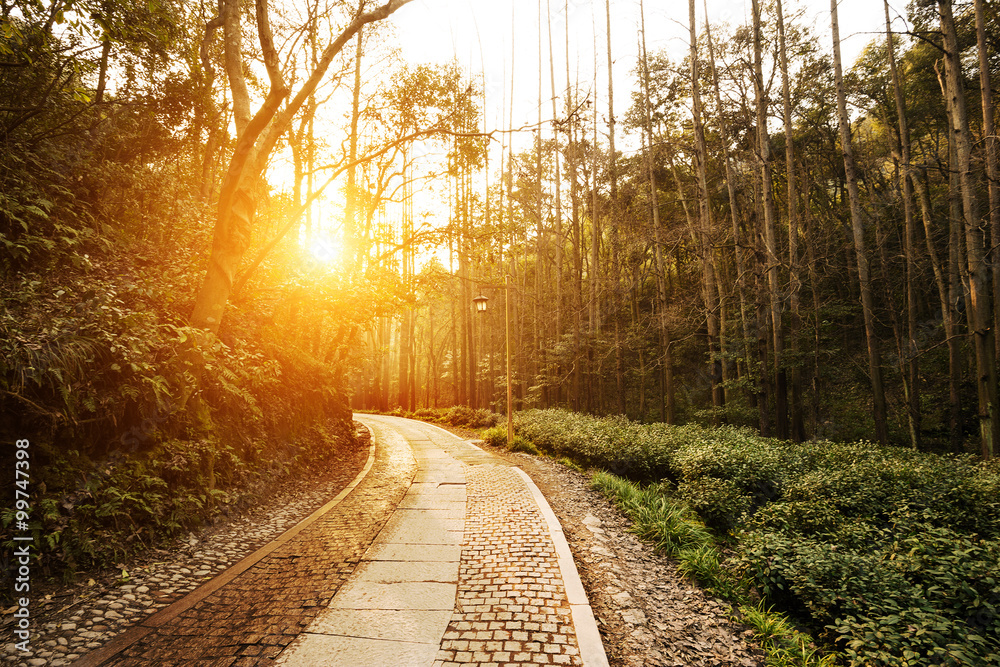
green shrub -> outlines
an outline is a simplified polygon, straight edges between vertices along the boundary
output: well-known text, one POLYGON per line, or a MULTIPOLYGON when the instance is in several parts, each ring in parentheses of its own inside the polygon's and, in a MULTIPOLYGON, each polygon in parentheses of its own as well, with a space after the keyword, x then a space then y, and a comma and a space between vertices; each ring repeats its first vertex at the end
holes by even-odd
POLYGON ((759 507, 780 497, 787 482, 802 470, 802 463, 789 448, 778 441, 761 438, 747 429, 724 427, 706 432, 678 447, 670 457, 673 470, 678 479, 690 483, 695 483, 707 478, 729 481, 738 492, 748 497, 752 506, 759 507))
POLYGON ((657 549, 669 556, 673 556, 682 551, 690 549, 700 549, 712 543, 711 536, 705 526, 687 506, 661 494, 656 486, 642 488, 629 481, 605 472, 597 472, 592 479, 592 486, 616 502, 634 523, 632 531, 641 537, 654 543, 657 549))
MULTIPOLYGON (((1000 665, 1000 587, 997 565, 1000 560, 1000 462, 981 463, 969 456, 944 456, 860 442, 847 444, 822 441, 797 444, 762 438, 745 429, 637 425, 618 418, 596 418, 549 410, 518 414, 517 428, 548 452, 643 481, 660 481, 644 488, 608 473, 595 474, 594 485, 612 498, 634 522, 633 531, 681 560, 681 570, 723 594, 740 596, 744 586, 753 586, 769 604, 800 617, 855 665, 1000 665), (690 520, 694 512, 708 526, 735 538, 735 561, 724 565, 705 526, 690 520)), ((780 629, 769 654, 774 664, 819 664, 830 662, 800 637, 780 629)), ((782 619, 761 611, 760 623, 773 625, 782 619)))
POLYGON ((840 645, 856 665, 926 665, 947 664, 968 665, 991 664, 1000 654, 1000 584, 996 576, 996 563, 1000 561, 1000 543, 972 539, 922 522, 921 518, 904 513, 896 515, 896 524, 880 541, 858 551, 832 543, 768 533, 750 533, 741 548, 741 561, 747 573, 767 599, 787 609, 807 612, 813 623, 832 632, 829 638, 840 645))
POLYGON ((475 410, 469 406, 461 405, 457 405, 450 408, 444 416, 443 421, 453 426, 467 426, 474 417, 475 410))
POLYGON ((507 428, 504 426, 494 426, 483 432, 481 438, 488 445, 496 447, 504 447, 507 443, 507 428))
POLYGON ((728 532, 741 523, 751 507, 751 498, 742 492, 732 480, 707 477, 692 482, 683 482, 678 486, 677 495, 705 520, 707 525, 722 532, 728 532))
POLYGON ((561 457, 557 462, 561 464, 578 472, 584 472, 584 469, 570 459, 566 457, 561 457))
POLYGON ((602 468, 614 474, 644 482, 653 482, 670 475, 669 454, 693 433, 702 431, 701 427, 666 427, 662 425, 643 426, 621 417, 598 418, 556 409, 524 411, 515 415, 515 430, 533 442, 543 451, 555 457, 566 457, 585 467, 602 468))
POLYGON ((411 415, 415 419, 429 421, 444 421, 444 416, 446 415, 446 411, 438 408, 419 408, 411 415))
POLYGON ((472 428, 486 428, 491 427, 499 423, 503 418, 502 416, 485 409, 474 409, 468 406, 462 405, 457 405, 452 407, 446 412, 441 420, 450 425, 472 428))
POLYGON ((525 453, 539 456, 543 454, 532 442, 516 434, 507 446, 508 451, 525 453))
POLYGON ((473 421, 469 424, 474 428, 487 428, 495 426, 505 419, 503 416, 486 409, 477 409, 474 414, 473 421))

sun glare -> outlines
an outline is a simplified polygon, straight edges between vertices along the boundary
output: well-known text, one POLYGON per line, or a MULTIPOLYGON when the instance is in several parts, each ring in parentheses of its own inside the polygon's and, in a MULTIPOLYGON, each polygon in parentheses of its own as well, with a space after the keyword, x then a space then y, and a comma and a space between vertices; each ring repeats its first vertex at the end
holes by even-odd
POLYGON ((328 264, 332 264, 340 260, 342 249, 340 243, 328 238, 323 239, 316 239, 311 242, 309 250, 311 256, 317 261, 328 264))

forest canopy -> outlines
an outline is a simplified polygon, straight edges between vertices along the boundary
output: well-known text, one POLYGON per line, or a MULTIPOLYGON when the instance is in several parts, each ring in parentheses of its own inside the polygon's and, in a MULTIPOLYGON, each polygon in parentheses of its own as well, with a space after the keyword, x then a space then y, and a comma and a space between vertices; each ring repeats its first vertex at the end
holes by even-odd
MULTIPOLYGON (((649 422, 743 425, 782 439, 871 440, 929 450, 996 456, 1000 297, 1000 196, 992 86, 1000 29, 995 11, 982 3, 912 2, 905 22, 890 22, 850 68, 841 63, 834 13, 832 42, 779 2, 753 3, 749 25, 707 24, 689 7, 687 53, 647 48, 645 25, 636 25, 640 53, 629 78, 592 79, 551 56, 560 36, 547 2, 536 34, 518 35, 520 46, 551 54, 531 94, 512 76, 498 92, 467 66, 404 62, 388 21, 407 1, 240 3, 3 0, 0 30, 0 406, 5 439, 31 437, 47 473, 48 502, 34 525, 65 538, 46 547, 61 562, 87 562, 113 524, 107 489, 129 488, 129 502, 113 510, 131 528, 123 550, 144 542, 137 506, 168 533, 209 513, 239 488, 323 455, 323 437, 350 438, 350 408, 388 410, 459 405, 505 411, 509 342, 514 409, 558 407, 649 422), (500 127, 487 123, 487 104, 528 94, 538 106, 537 122, 515 128, 509 106, 500 127), (157 484, 167 477, 189 490, 185 500, 164 500, 157 484), (485 314, 472 307, 476 296, 489 297, 485 314)), ((594 3, 594 56, 611 62, 611 3, 594 3)))

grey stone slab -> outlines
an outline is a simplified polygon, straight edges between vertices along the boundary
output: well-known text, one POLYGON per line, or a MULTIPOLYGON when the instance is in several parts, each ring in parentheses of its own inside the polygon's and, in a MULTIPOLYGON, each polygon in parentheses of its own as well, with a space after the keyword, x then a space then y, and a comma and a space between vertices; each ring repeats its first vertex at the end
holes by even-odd
POLYGON ((446 561, 405 562, 401 561, 364 561, 358 565, 351 580, 384 583, 419 582, 458 583, 458 562, 446 561))
POLYGON ((433 505, 427 504, 429 506, 421 507, 397 507, 395 514, 400 516, 404 520, 425 516, 436 517, 442 519, 451 519, 464 520, 466 513, 465 503, 451 503, 443 507, 437 504, 433 505))
POLYGON ((406 665, 410 666, 429 665, 433 663, 438 650, 437 645, 350 637, 303 634, 281 654, 276 664, 298 667, 356 667, 382 665, 406 665))
POLYGON ((457 593, 457 585, 433 582, 413 582, 381 583, 351 580, 340 589, 330 604, 330 608, 339 609, 419 610, 453 610, 457 593))
POLYGON ((459 562, 461 555, 461 544, 407 544, 375 543, 368 549, 363 557, 363 561, 386 561, 421 562, 459 562))
POLYGON ((464 532, 464 521, 451 519, 450 520, 429 522, 403 521, 393 517, 380 533, 375 542, 380 543, 423 544, 461 544, 464 532))
POLYGON ((465 486, 463 485, 445 486, 439 487, 435 484, 431 486, 423 485, 418 490, 411 487, 404 498, 417 498, 424 502, 465 502, 467 498, 465 486))
POLYGON ((442 500, 433 496, 432 494, 415 494, 404 497, 397 507, 398 510, 407 509, 443 509, 460 513, 464 516, 466 504, 466 500, 442 500))
POLYGON ((444 462, 451 462, 452 458, 447 452, 439 448, 433 447, 413 447, 413 456, 418 462, 422 461, 433 462, 439 461, 444 462))
POLYGON ((466 466, 452 460, 444 461, 436 459, 427 459, 421 460, 417 459, 420 471, 435 472, 460 473, 464 476, 466 466))
POLYGON ((438 492, 442 490, 453 491, 461 491, 464 495, 465 489, 465 484, 447 484, 442 488, 440 482, 436 481, 431 481, 427 482, 413 482, 410 486, 406 494, 421 494, 438 492))
POLYGON ((464 532, 464 518, 446 518, 442 513, 438 513, 433 510, 413 512, 397 512, 392 515, 380 534, 381 541, 420 543, 451 543, 450 540, 439 541, 438 538, 444 533, 456 531, 464 532))
POLYGON ((429 482, 438 484, 439 488, 442 483, 447 484, 464 485, 466 481, 464 470, 448 470, 444 469, 432 470, 419 469, 412 480, 415 483, 429 482))
POLYGON ((312 634, 337 635, 359 638, 393 640, 404 642, 426 643, 438 646, 450 620, 452 610, 410 610, 326 609, 309 625, 308 632, 312 634))

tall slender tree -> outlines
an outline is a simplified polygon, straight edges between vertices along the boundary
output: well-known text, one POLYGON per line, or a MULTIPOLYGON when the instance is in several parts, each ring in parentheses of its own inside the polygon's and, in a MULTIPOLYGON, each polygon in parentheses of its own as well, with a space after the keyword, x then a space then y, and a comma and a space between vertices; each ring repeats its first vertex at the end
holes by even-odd
MULTIPOLYGON (((992 268, 993 332, 996 359, 1000 362, 1000 179, 1000 170, 997 165, 1000 158, 1000 140, 997 136, 992 90, 990 60, 990 48, 986 33, 986 11, 983 0, 975 0, 974 5, 979 61, 982 116, 988 190, 990 230, 990 246, 986 256, 992 268)), ((994 420, 1000 420, 1000 411, 994 402, 994 420)))
POLYGON ((699 202, 699 214, 698 243, 703 272, 703 290, 705 303, 712 386, 712 407, 722 407, 725 402, 720 341, 721 335, 719 294, 714 255, 713 227, 707 176, 707 164, 708 158, 700 90, 700 71, 698 59, 695 0, 689 0, 690 69, 693 119, 695 139, 696 170, 698 182, 699 202))
POLYGON ((869 258, 863 225, 863 214, 859 193, 849 117, 847 111, 843 77, 837 4, 837 0, 831 0, 831 20, 834 62, 834 70, 842 154, 845 167, 845 175, 850 205, 851 226, 860 285, 864 324, 868 351, 869 373, 873 397, 873 415, 876 439, 884 444, 889 442, 887 415, 881 363, 880 345, 875 325, 874 300, 872 293, 869 258))
POLYGON ((763 230, 768 298, 770 307, 772 356, 773 365, 775 418, 776 435, 780 438, 788 438, 787 380, 784 365, 784 340, 782 322, 782 305, 780 279, 780 260, 777 244, 777 223, 773 192, 770 139, 767 127, 767 104, 762 69, 761 14, 758 0, 752 0, 753 21, 754 79, 758 157, 760 168, 764 225, 763 230))
POLYGON ((245 53, 242 44, 241 6, 237 0, 223 0, 220 7, 223 22, 226 71, 229 79, 237 137, 236 144, 220 194, 211 255, 206 276, 198 293, 190 319, 192 325, 217 334, 231 292, 236 272, 250 243, 261 176, 280 137, 284 135, 296 114, 325 76, 335 58, 364 25, 385 19, 411 0, 390 0, 368 12, 358 12, 324 50, 316 66, 294 96, 285 80, 271 29, 267 0, 256 0, 255 13, 258 41, 268 76, 269 90, 260 108, 252 113, 250 96, 245 77, 245 53))
POLYGON ((981 450, 982 455, 986 460, 994 456, 996 443, 1000 439, 1000 420, 997 414, 997 377, 995 345, 993 341, 992 314, 987 277, 987 258, 976 199, 976 186, 972 163, 972 142, 961 72, 961 57, 952 9, 951 0, 937 0, 945 49, 945 71, 946 93, 952 112, 950 129, 955 141, 958 173, 960 183, 964 236, 967 254, 963 262, 967 268, 969 285, 969 321, 975 358, 981 450))
POLYGON ((897 115, 898 157, 900 163, 899 178, 902 193, 904 212, 904 251, 906 263, 906 302, 907 314, 906 379, 905 388, 906 392, 908 421, 911 443, 915 449, 921 446, 921 414, 919 392, 919 370, 917 338, 917 265, 915 239, 914 201, 912 179, 910 136, 905 102, 895 56, 895 48, 890 19, 888 0, 883 1, 886 30, 887 53, 897 115))
POLYGON ((789 436, 798 443, 805 439, 802 400, 802 376, 799 361, 799 335, 801 326, 800 294, 802 285, 800 275, 798 242, 799 238, 799 227, 798 194, 796 182, 797 174, 794 134, 792 119, 791 86, 786 45, 786 35, 782 0, 777 0, 775 6, 779 47, 779 61, 782 83, 782 111, 784 128, 787 198, 789 278, 789 307, 791 316, 789 334, 791 363, 790 406, 791 419, 789 436))

